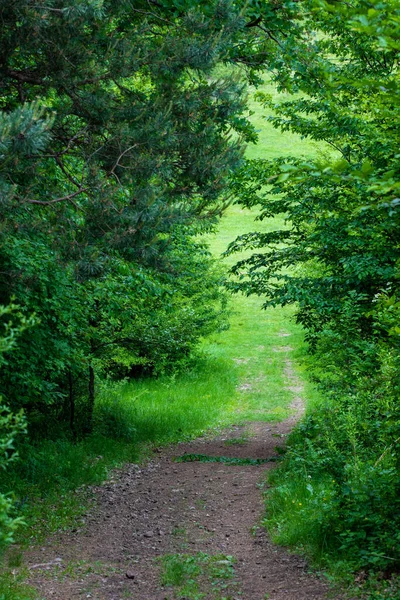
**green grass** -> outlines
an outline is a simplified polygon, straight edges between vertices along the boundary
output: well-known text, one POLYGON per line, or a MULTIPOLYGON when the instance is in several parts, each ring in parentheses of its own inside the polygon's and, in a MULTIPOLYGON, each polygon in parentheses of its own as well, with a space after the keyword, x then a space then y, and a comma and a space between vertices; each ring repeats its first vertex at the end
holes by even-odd
POLYGON ((269 476, 269 483, 276 486, 267 495, 267 516, 263 523, 270 533, 274 542, 281 545, 292 547, 303 552, 310 553, 311 548, 315 561, 320 564, 323 555, 327 549, 324 531, 322 529, 325 514, 332 510, 332 499, 334 495, 335 481, 330 478, 313 478, 305 473, 301 476, 292 474, 285 481, 280 473, 269 476))
POLYGON ((230 438, 224 441, 224 446, 239 446, 246 445, 250 440, 252 436, 251 434, 245 431, 241 436, 233 438, 230 438))
POLYGON ((32 587, 24 584, 25 573, 21 573, 17 574, 13 573, 2 574, 0 578, 0 600, 44 600, 32 587))
POLYGON ((276 105, 280 102, 293 100, 293 96, 288 94, 278 93, 272 84, 267 82, 258 90, 250 89, 249 94, 249 108, 253 113, 251 120, 257 131, 258 135, 258 143, 255 145, 249 145, 247 149, 246 156, 251 159, 273 159, 288 155, 300 157, 314 157, 321 153, 321 151, 326 149, 325 145, 307 139, 303 139, 298 135, 287 131, 282 132, 274 128, 268 121, 268 117, 271 116, 271 112, 267 112, 261 107, 260 103, 255 97, 255 91, 261 91, 270 95, 276 105))
MULTIPOLYGON (((221 334, 211 336, 204 344, 204 350, 211 356, 223 356, 228 362, 238 381, 236 393, 237 409, 237 419, 243 421, 257 420, 262 421, 280 420, 288 415, 288 407, 293 395, 285 389, 286 379, 284 372, 285 358, 290 360, 294 349, 301 343, 301 331, 293 321, 293 312, 292 308, 262 310, 262 298, 237 295, 232 298, 232 312, 229 330, 221 334)), ((210 238, 210 244, 215 255, 221 255, 231 241, 241 234, 256 230, 266 231, 276 227, 276 223, 265 221, 255 221, 255 214, 236 205, 230 208, 223 219, 217 235, 210 238)), ((223 259, 228 268, 246 253, 223 259)))
POLYGON ((96 413, 100 421, 106 428, 105 434, 115 436, 118 440, 122 437, 141 443, 150 443, 157 444, 173 442, 201 434, 206 428, 224 425, 233 421, 235 410, 235 388, 237 384, 237 375, 224 355, 207 355, 203 352, 189 370, 173 376, 164 376, 154 380, 148 379, 123 384, 117 387, 111 385, 102 392, 97 404, 96 413))
POLYGON ((221 456, 212 456, 200 454, 185 454, 174 458, 174 462, 191 462, 214 463, 222 463, 228 465, 242 466, 243 465, 252 465, 254 466, 270 462, 274 462, 278 460, 277 456, 273 456, 268 458, 259 458, 255 459, 251 458, 241 458, 221 456))
POLYGON ((160 580, 163 587, 173 588, 175 600, 199 600, 206 597, 213 600, 233 600, 237 586, 234 581, 234 560, 233 556, 217 555, 209 555, 205 553, 198 553, 194 555, 186 554, 167 554, 158 559, 161 564, 160 580))

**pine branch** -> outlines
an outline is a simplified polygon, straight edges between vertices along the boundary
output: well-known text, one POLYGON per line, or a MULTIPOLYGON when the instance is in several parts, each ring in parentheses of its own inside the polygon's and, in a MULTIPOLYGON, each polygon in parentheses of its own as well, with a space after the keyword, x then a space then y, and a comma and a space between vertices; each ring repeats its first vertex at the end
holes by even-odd
POLYGON ((44 83, 43 79, 39 79, 31 72, 24 72, 12 70, 6 71, 6 75, 20 82, 25 83, 30 83, 36 85, 43 85, 44 83))
POLYGON ((43 201, 34 199, 24 199, 24 202, 31 204, 34 204, 46 206, 66 201, 71 201, 78 210, 79 206, 75 204, 77 203, 72 202, 72 199, 77 196, 88 191, 91 188, 85 187, 80 187, 80 189, 75 192, 62 197, 47 201, 43 201))

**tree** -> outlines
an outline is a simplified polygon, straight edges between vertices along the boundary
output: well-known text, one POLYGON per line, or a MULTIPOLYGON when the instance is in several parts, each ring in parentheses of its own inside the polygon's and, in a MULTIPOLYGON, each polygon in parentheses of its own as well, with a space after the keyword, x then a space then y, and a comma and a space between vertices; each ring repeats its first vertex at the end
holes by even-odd
POLYGON ((242 160, 244 142, 256 136, 245 118, 245 74, 254 79, 265 58, 273 34, 287 22, 291 4, 215 0, 199 3, 189 0, 142 0, 138 2, 89 0, 50 0, 44 4, 21 0, 12 3, 0 1, 1 20, 0 83, 2 141, 0 159, 1 224, 0 255, 0 301, 7 304, 14 296, 25 315, 37 314, 37 325, 23 336, 8 363, 1 368, 4 395, 14 408, 22 406, 29 412, 29 421, 51 429, 52 420, 81 421, 86 429, 90 428, 96 373, 125 376, 143 369, 159 371, 185 360, 201 335, 224 325, 224 299, 217 291, 222 278, 197 236, 213 227, 230 199, 228 180, 242 160), (269 30, 260 31, 267 21, 269 30))
MULTIPOLYGON (((15 414, 12 413, 0 396, 0 469, 4 470, 13 462, 18 458, 18 453, 15 448, 15 440, 20 435, 26 433, 26 421, 22 411, 15 414)), ((32 318, 26 319, 20 314, 16 305, 0 306, 0 317, 2 329, 0 337, 0 364, 5 362, 4 353, 12 350, 18 337, 24 330, 33 326, 35 321, 32 318)), ((14 532, 20 523, 21 519, 12 515, 12 510, 13 502, 9 495, 0 493, 0 552, 12 541, 14 532)))
POLYGON ((237 239, 229 250, 255 249, 257 253, 235 266, 233 288, 265 297, 265 305, 295 304, 297 320, 304 326, 312 352, 312 373, 323 389, 321 402, 312 408, 291 439, 271 505, 278 507, 279 530, 295 543, 312 549, 315 556, 344 561, 357 572, 395 574, 400 563, 399 547, 400 477, 398 445, 400 437, 399 382, 400 346, 398 320, 400 312, 399 291, 400 244, 398 135, 400 122, 398 69, 400 10, 397 2, 306 2, 295 35, 278 39, 273 77, 279 87, 293 94, 292 99, 275 106, 265 94, 258 97, 273 114, 270 119, 279 130, 288 130, 325 144, 319 159, 284 157, 274 162, 250 161, 241 171, 233 188, 246 207, 260 206, 262 219, 279 214, 286 217, 285 228, 265 234, 255 232, 237 239), (291 500, 300 489, 304 489, 301 532, 295 540, 291 525, 300 513, 290 512, 291 500))
POLYGON ((298 303, 297 319, 306 328, 309 341, 315 344, 320 332, 329 324, 340 329, 343 316, 351 301, 358 316, 358 325, 367 337, 374 331, 372 313, 378 295, 397 293, 397 274, 400 255, 399 239, 397 135, 399 115, 397 69, 399 56, 396 44, 397 11, 393 14, 390 3, 376 11, 371 3, 357 2, 352 9, 335 3, 309 4, 305 21, 299 24, 295 39, 281 40, 272 76, 281 87, 300 96, 276 106, 264 94, 259 94, 260 101, 276 114, 268 119, 278 128, 294 132, 330 146, 333 150, 328 157, 312 160, 289 157, 272 162, 253 161, 243 168, 235 186, 235 192, 246 206, 261 205, 262 218, 280 213, 288 216, 289 228, 263 235, 255 233, 238 239, 230 249, 249 248, 267 249, 236 265, 237 274, 247 265, 248 278, 242 277, 236 284, 237 289, 265 295, 267 304, 298 303), (390 24, 390 34, 383 36, 390 24), (298 266, 295 270, 287 271, 290 266, 298 266))

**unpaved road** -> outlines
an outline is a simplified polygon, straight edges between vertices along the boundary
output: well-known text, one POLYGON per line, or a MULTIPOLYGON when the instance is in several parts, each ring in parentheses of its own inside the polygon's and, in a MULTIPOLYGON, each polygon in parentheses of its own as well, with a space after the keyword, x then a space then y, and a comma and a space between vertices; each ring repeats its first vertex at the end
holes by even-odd
POLYGON ((167 587, 161 588, 159 557, 168 553, 181 553, 193 555, 199 553, 232 555, 236 561, 234 585, 228 586, 225 595, 215 596, 212 589, 203 589, 206 599, 220 598, 250 600, 307 600, 327 598, 327 584, 308 572, 306 561, 273 545, 262 528, 258 526, 263 514, 263 500, 259 484, 265 482, 266 472, 274 463, 258 465, 230 465, 222 463, 174 462, 174 457, 188 453, 245 458, 266 458, 276 453, 275 446, 282 444, 294 421, 294 417, 278 424, 252 423, 243 428, 236 427, 213 438, 203 438, 163 450, 145 466, 130 465, 115 474, 113 479, 95 490, 98 506, 88 515, 84 529, 56 536, 40 549, 35 549, 25 557, 30 570, 30 583, 36 586, 44 599, 67 600, 89 598, 96 600, 155 600, 185 598, 167 587), (249 440, 239 445, 230 443, 229 438, 240 438, 246 430, 249 440))

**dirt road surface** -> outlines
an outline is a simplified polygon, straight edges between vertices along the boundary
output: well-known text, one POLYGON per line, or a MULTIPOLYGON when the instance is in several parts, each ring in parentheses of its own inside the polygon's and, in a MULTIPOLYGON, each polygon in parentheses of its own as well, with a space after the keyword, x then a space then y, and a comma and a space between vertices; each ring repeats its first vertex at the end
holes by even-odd
POLYGON ((166 554, 224 556, 234 557, 234 575, 223 592, 205 581, 200 581, 199 598, 237 600, 308 600, 328 598, 328 585, 310 571, 305 560, 273 545, 260 524, 264 509, 262 492, 267 470, 273 468, 274 463, 255 465, 191 462, 176 462, 175 457, 187 454, 263 459, 276 455, 276 446, 282 445, 296 418, 292 418, 278 424, 254 423, 224 431, 215 437, 206 437, 159 451, 145 466, 129 465, 114 474, 112 479, 95 490, 96 507, 87 515, 85 525, 73 532, 58 535, 49 540, 43 548, 34 550, 26 556, 31 582, 46 600, 72 600, 86 598, 97 600, 181 600, 187 597, 167 585, 162 586, 160 574, 160 558, 166 554))

